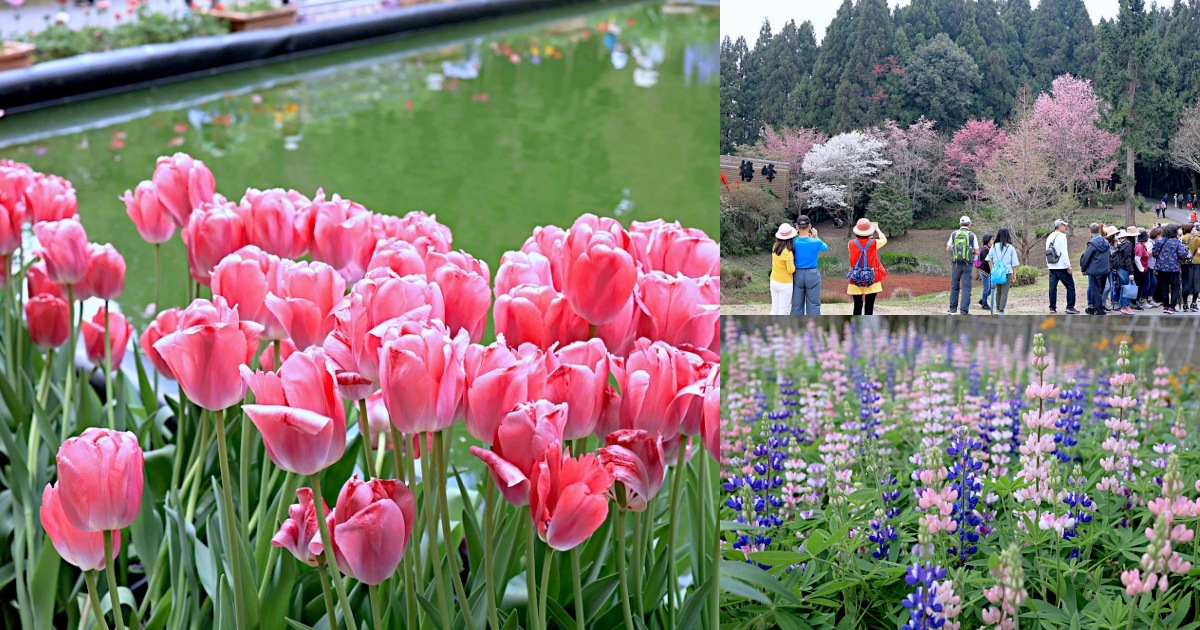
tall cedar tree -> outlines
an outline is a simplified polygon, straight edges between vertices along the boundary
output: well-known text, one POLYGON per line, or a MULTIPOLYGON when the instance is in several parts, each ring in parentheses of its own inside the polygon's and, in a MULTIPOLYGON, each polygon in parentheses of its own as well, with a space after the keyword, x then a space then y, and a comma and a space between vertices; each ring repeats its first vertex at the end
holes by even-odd
POLYGON ((809 87, 809 109, 802 121, 805 126, 815 127, 828 131, 833 128, 832 123, 836 93, 844 68, 848 64, 851 50, 854 40, 854 7, 851 0, 844 0, 825 33, 809 87))
POLYGON ((861 0, 855 9, 854 26, 854 44, 836 91, 834 121, 835 128, 846 131, 867 126, 882 116, 887 97, 878 81, 884 72, 883 67, 891 50, 892 36, 892 22, 887 0, 861 0))

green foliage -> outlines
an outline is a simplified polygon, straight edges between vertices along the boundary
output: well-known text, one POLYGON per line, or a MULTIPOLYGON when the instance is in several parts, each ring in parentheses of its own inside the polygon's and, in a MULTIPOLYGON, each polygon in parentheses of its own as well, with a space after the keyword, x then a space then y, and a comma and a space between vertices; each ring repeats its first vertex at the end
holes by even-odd
POLYGON ((1019 265, 1014 270, 1011 281, 1013 287, 1027 286, 1035 284, 1040 275, 1040 271, 1038 268, 1026 265, 1019 265))
POLYGON ((937 122, 943 130, 953 130, 963 125, 968 118, 981 77, 976 62, 944 33, 934 38, 931 42, 917 49, 909 60, 905 72, 904 88, 909 101, 926 117, 937 122))
POLYGON ((920 263, 919 258, 914 254, 903 252, 883 250, 879 252, 880 261, 890 272, 895 267, 906 266, 915 269, 920 263))
POLYGON ((722 288, 734 289, 744 287, 748 285, 752 282, 751 273, 747 270, 739 266, 729 263, 722 263, 721 268, 721 284, 722 288))
POLYGON ((890 181, 885 179, 872 193, 867 209, 868 216, 877 223, 885 235, 898 235, 906 233, 913 223, 913 210, 909 199, 896 190, 890 181))
POLYGON ((41 62, 70 57, 86 53, 99 52, 148 44, 165 43, 197 37, 224 34, 229 31, 226 23, 210 16, 190 12, 186 17, 176 18, 142 9, 137 20, 125 22, 113 27, 85 26, 76 30, 61 24, 55 24, 26 39, 37 46, 36 55, 37 61, 41 62))
POLYGON ((775 197, 766 193, 762 189, 750 186, 734 186, 732 190, 722 191, 720 212, 721 246, 723 255, 737 256, 769 251, 774 241, 774 234, 779 224, 785 221, 783 204, 775 197))

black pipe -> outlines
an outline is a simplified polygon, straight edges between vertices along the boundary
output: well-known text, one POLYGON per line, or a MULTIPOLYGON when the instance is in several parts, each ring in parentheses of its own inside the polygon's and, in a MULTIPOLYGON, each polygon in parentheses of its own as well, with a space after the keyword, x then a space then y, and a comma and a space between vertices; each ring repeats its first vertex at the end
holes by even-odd
POLYGON ((0 108, 9 114, 135 89, 203 74, 213 74, 324 51, 375 42, 381 39, 424 32, 430 29, 580 3, 587 0, 460 0, 456 2, 430 4, 386 10, 372 15, 265 30, 244 32, 85 54, 38 64, 26 69, 0 72, 0 108))

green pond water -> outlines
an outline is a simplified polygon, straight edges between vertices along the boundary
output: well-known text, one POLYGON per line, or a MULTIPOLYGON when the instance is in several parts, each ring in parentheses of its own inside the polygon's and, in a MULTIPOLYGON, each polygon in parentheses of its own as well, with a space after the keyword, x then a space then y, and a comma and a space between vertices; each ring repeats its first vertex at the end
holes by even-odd
MULTIPOLYGON (((434 214, 454 231, 454 245, 486 260, 494 271, 503 252, 519 248, 536 225, 567 225, 586 211, 630 221, 663 218, 718 234, 718 218, 712 184, 718 139, 718 14, 715 6, 678 12, 660 2, 602 7, 588 5, 443 30, 418 36, 0 118, 0 156, 26 162, 36 169, 69 178, 77 190, 82 220, 92 241, 114 243, 129 265, 122 305, 140 330, 142 308, 154 300, 154 249, 139 238, 118 196, 152 174, 156 157, 182 150, 206 162, 215 174, 218 193, 239 200, 246 188, 293 188, 309 196, 319 187, 357 201, 377 212, 400 214, 419 209, 434 214)), ((178 236, 163 249, 163 306, 180 305, 186 301, 186 254, 178 236)))

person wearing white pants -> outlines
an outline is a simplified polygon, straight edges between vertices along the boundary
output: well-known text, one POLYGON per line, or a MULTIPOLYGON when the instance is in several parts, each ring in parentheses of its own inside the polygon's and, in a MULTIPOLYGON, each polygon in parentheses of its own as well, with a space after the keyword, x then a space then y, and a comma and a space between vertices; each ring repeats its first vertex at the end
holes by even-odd
POLYGON ((794 253, 792 246, 792 239, 796 237, 797 233, 796 229, 788 223, 784 223, 779 226, 772 250, 772 270, 770 278, 771 306, 771 315, 790 315, 793 290, 793 276, 795 272, 794 253))

